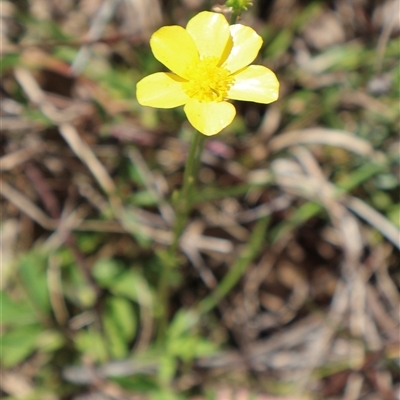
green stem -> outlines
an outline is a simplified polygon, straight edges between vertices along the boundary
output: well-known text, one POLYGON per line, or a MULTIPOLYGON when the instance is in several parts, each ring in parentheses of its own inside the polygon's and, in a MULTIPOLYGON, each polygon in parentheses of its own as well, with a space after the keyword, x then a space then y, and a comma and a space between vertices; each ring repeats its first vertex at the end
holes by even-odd
POLYGON ((179 265, 179 260, 177 256, 179 241, 186 225, 190 213, 192 202, 192 190, 195 186, 197 174, 199 167, 201 155, 206 138, 203 134, 196 132, 192 140, 187 161, 185 168, 182 187, 178 195, 178 198, 175 204, 176 216, 175 224, 173 232, 173 241, 167 252, 163 255, 161 261, 163 265, 159 283, 159 294, 160 304, 162 311, 158 333, 158 340, 162 343, 165 337, 166 329, 168 325, 168 318, 169 310, 168 306, 169 300, 169 281, 171 271, 179 265))
POLYGON ((230 23, 232 25, 236 24, 239 16, 240 16, 240 12, 236 12, 232 10, 231 18, 230 23))
POLYGON ((173 234, 173 242, 169 250, 169 254, 173 256, 176 254, 180 238, 185 227, 192 204, 191 191, 195 184, 197 173, 199 167, 200 159, 205 140, 206 137, 203 134, 196 132, 192 141, 187 162, 184 173, 183 181, 183 185, 176 203, 176 219, 173 234))

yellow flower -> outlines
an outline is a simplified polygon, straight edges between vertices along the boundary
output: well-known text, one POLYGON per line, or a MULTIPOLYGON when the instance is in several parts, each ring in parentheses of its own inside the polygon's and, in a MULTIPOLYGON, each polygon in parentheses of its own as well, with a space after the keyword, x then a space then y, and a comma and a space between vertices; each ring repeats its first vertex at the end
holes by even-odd
POLYGON ((208 136, 215 135, 231 123, 236 113, 235 107, 225 100, 242 100, 267 104, 277 100, 279 93, 279 83, 274 73, 268 68, 258 65, 249 65, 256 57, 262 45, 262 38, 251 28, 240 24, 230 25, 222 14, 210 12, 201 12, 190 20, 185 29, 179 26, 169 26, 161 28, 152 35, 150 45, 154 56, 172 72, 151 74, 137 83, 137 98, 140 105, 162 108, 171 108, 183 105, 185 113, 189 121, 198 131, 208 136))

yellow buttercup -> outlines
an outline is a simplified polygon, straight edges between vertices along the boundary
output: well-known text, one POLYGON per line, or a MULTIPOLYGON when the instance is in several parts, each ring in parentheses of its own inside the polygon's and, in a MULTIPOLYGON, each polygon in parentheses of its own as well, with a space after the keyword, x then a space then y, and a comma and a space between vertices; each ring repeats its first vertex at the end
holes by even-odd
POLYGON ((210 12, 201 12, 190 20, 185 29, 179 26, 169 26, 161 28, 152 35, 150 43, 154 56, 172 72, 159 72, 146 77, 137 83, 137 98, 140 105, 162 108, 171 108, 183 105, 185 113, 190 123, 200 132, 208 136, 215 135, 231 123, 236 113, 235 107, 226 100, 242 100, 267 104, 277 100, 279 93, 279 83, 275 74, 268 68, 258 65, 249 65, 256 57, 262 45, 262 38, 251 28, 240 24, 230 25, 222 14, 210 12))

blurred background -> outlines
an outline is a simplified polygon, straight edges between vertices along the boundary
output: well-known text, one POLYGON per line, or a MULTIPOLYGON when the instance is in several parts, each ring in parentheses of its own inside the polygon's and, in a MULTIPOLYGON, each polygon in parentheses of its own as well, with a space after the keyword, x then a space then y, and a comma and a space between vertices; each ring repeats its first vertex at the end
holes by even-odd
POLYGON ((165 266, 165 252, 172 240, 173 194, 181 185, 192 130, 181 109, 157 110, 138 105, 134 86, 144 76, 164 69, 153 56, 147 43, 151 34, 162 25, 184 25, 196 13, 210 9, 230 15, 225 5, 201 0, 18 0, 1 2, 1 151, 0 155, 1 247, 1 365, 0 394, 3 399, 44 400, 212 400, 297 400, 301 399, 400 400, 399 308, 400 176, 399 104, 400 86, 400 2, 396 0, 256 0, 240 21, 254 28, 265 41, 256 62, 272 69, 281 81, 280 100, 268 106, 236 102, 238 114, 232 125, 206 142, 193 209, 180 244, 180 266, 165 277, 170 291, 165 327, 158 286, 165 266))

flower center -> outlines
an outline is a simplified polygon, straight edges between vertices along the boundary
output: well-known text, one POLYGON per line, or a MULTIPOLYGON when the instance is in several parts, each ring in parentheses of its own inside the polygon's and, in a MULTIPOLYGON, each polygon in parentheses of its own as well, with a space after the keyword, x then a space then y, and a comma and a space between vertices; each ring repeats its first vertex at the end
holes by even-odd
POLYGON ((233 79, 230 75, 229 71, 223 68, 216 66, 218 60, 214 57, 206 57, 197 64, 191 65, 187 69, 186 74, 188 77, 188 82, 183 83, 184 89, 188 96, 201 102, 221 102, 227 97, 228 91, 233 79))

